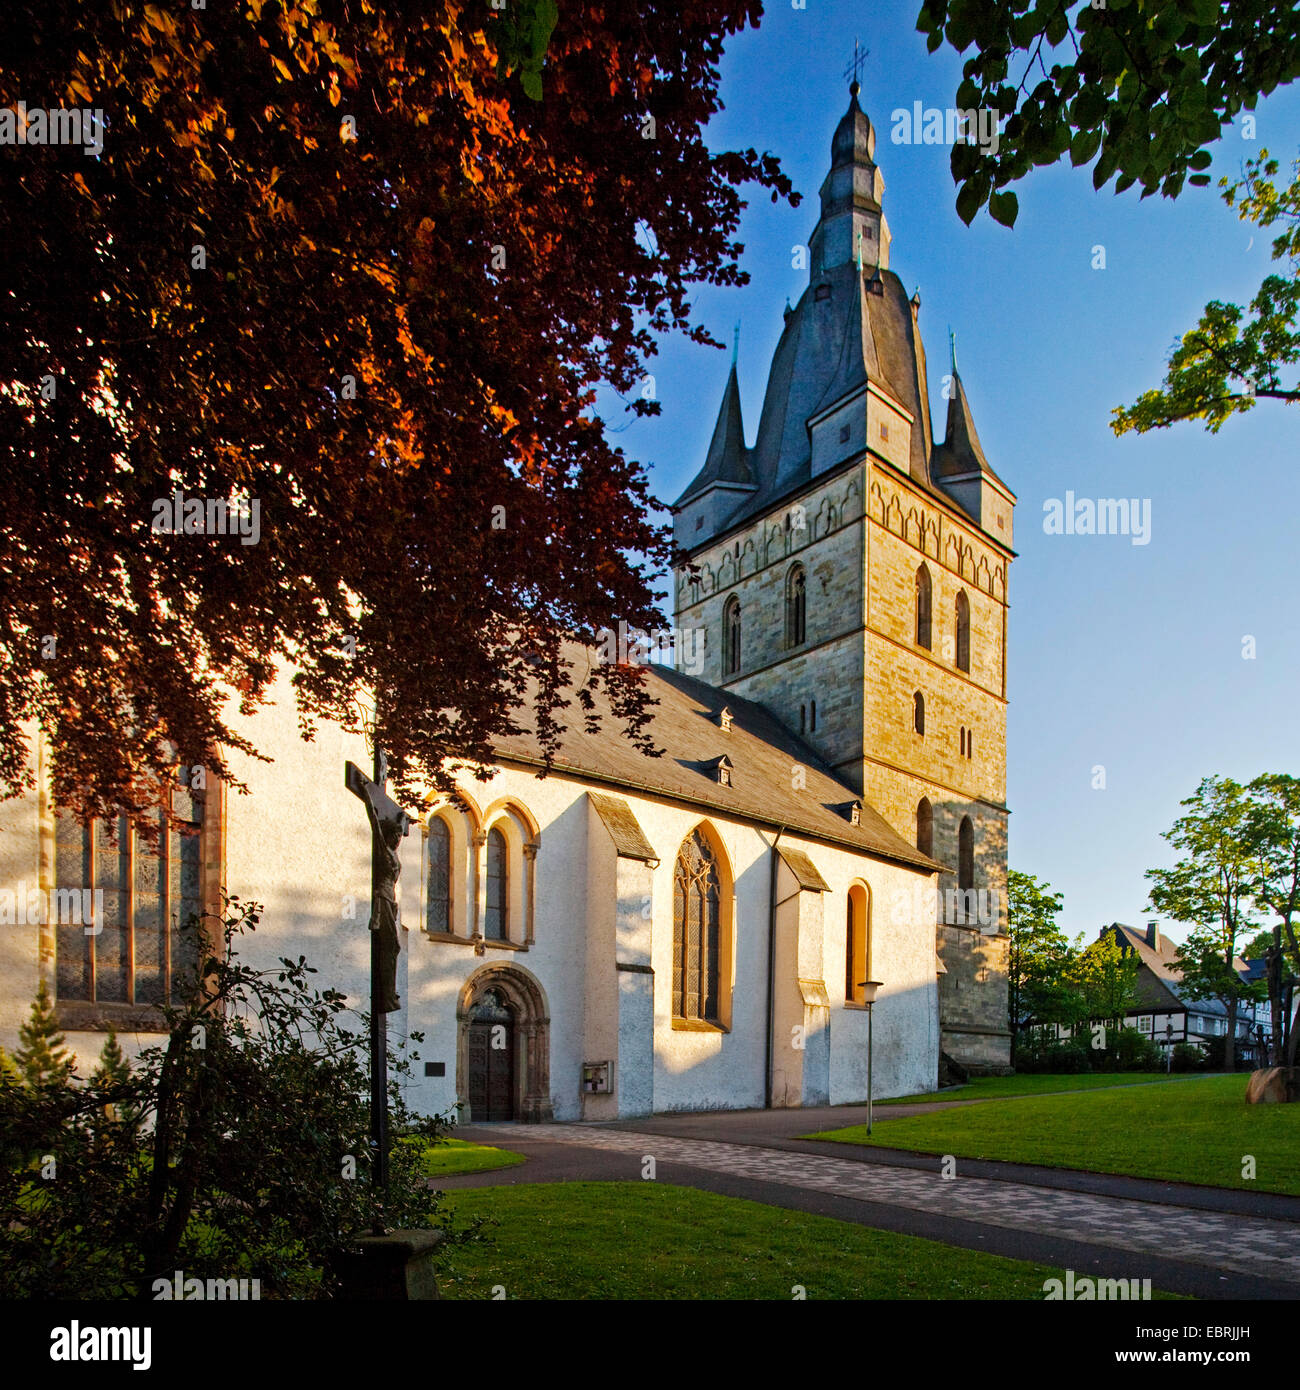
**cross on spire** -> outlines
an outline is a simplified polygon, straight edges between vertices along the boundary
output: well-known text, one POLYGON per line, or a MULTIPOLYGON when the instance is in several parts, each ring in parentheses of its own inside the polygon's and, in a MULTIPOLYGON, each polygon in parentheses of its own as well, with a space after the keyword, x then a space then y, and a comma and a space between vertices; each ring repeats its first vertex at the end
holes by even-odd
POLYGON ((738 348, 740 328, 740 322, 738 319, 734 327, 733 340, 733 344, 732 365, 735 366, 738 358, 738 348))
POLYGON ((846 78, 850 78, 850 93, 855 96, 860 89, 859 77, 869 54, 869 49, 860 49, 859 40, 855 37, 854 46, 854 56, 852 61, 846 68, 843 74, 846 78))

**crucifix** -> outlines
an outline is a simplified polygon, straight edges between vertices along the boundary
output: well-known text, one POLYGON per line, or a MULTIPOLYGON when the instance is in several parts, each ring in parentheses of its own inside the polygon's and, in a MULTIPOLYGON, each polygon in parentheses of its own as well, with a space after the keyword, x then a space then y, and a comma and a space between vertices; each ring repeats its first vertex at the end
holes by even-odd
POLYGON ((869 53, 869 49, 859 50, 859 41, 855 37, 853 61, 846 68, 843 75, 851 80, 850 90, 852 95, 856 95, 860 88, 859 78, 869 53))
POLYGON ((398 883, 400 872, 398 845, 408 832, 412 819, 385 791, 388 772, 387 759, 376 743, 373 779, 367 777, 350 761, 345 764, 345 786, 364 803, 372 832, 372 870, 370 928, 371 938, 371 1133, 373 1150, 372 1186, 376 1197, 375 1234, 382 1234, 382 1210, 388 1188, 387 1080, 386 1072, 387 1014, 401 1007, 396 987, 397 958, 400 953, 398 883))

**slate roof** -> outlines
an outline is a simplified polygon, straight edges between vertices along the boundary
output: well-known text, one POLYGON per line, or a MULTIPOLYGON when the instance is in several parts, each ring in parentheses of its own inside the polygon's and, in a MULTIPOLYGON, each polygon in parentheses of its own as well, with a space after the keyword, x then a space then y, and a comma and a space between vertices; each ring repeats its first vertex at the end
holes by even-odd
MULTIPOLYGON (((1101 929, 1099 940, 1112 932, 1119 937, 1121 945, 1137 954, 1141 967, 1137 982, 1138 1007, 1143 1010, 1164 1011, 1187 1008, 1202 1014, 1227 1016, 1227 1009, 1217 999, 1184 1000, 1181 993, 1182 977, 1177 965, 1179 945, 1161 931, 1159 938, 1160 945, 1158 950, 1148 943, 1145 931, 1118 922, 1101 929)), ((1246 962, 1238 957, 1234 963, 1239 972, 1245 975, 1248 970, 1246 962)))
MULTIPOLYGON (((640 752, 624 732, 602 689, 594 694, 594 712, 600 715, 600 729, 594 734, 585 728, 585 712, 575 703, 555 716, 564 733, 553 771, 613 788, 646 793, 768 826, 782 826, 806 836, 931 872, 947 867, 921 853, 893 829, 878 812, 863 804, 860 824, 853 827, 844 810, 859 797, 823 763, 813 749, 787 730, 761 706, 664 666, 646 666, 648 691, 658 701, 648 733, 664 754, 653 759, 640 752), (724 755, 734 767, 731 786, 719 785, 712 770, 724 755), (734 716, 730 732, 721 730, 717 716, 725 704, 734 716), (796 766, 803 769, 804 787, 794 787, 796 766)), ((526 727, 523 732, 498 738, 494 744, 498 760, 540 767, 543 754, 533 731, 526 727)), ((564 652, 574 686, 580 686, 600 657, 596 651, 572 642, 564 652)), ((527 704, 516 713, 516 723, 527 727, 531 717, 527 704)))
POLYGON ((733 362, 704 466, 682 496, 682 501, 717 483, 753 488, 755 484, 748 462, 749 451, 746 447, 736 366, 733 362))
MULTIPOLYGON (((936 446, 933 435, 924 347, 917 321, 919 298, 913 303, 896 273, 851 261, 819 270, 787 317, 771 364, 754 445, 745 447, 734 364, 724 389, 722 405, 705 464, 673 505, 675 510, 716 482, 756 484, 755 490, 736 495, 734 506, 702 543, 767 511, 777 500, 811 482, 811 453, 807 420, 871 382, 914 418, 908 472, 921 487, 960 509, 960 504, 941 487, 941 479, 978 467, 996 478, 984 457, 964 388, 960 384, 950 401, 945 442, 936 446), (878 275, 877 294, 868 288, 878 275)), ((872 170, 870 125, 854 97, 832 140, 832 169, 846 159, 872 170)), ((854 193, 860 206, 878 207, 867 193, 854 193)), ((822 220, 831 211, 824 189, 822 220)))

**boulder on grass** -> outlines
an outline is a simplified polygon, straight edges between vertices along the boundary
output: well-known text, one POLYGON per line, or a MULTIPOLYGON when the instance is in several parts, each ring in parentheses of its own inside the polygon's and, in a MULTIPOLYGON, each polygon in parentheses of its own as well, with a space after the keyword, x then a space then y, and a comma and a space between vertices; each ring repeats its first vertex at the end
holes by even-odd
POLYGON ((1285 1103, 1300 1100, 1300 1068, 1273 1067, 1252 1072, 1248 1082, 1246 1100, 1248 1104, 1275 1103, 1285 1103))

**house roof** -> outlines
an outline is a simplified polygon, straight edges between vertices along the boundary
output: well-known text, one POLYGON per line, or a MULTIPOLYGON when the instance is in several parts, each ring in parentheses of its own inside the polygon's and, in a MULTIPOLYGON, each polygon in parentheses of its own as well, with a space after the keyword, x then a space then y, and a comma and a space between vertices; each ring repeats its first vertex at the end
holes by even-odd
MULTIPOLYGON (((1227 1009, 1216 999, 1186 1000, 1182 992, 1182 974, 1178 966, 1179 945, 1161 931, 1158 948, 1149 943, 1145 931, 1117 922, 1102 928, 1098 940, 1113 932, 1119 938, 1121 946, 1137 954, 1141 967, 1137 983, 1138 1006, 1143 1009, 1189 1008, 1198 1013, 1226 1015, 1227 1009)), ((1237 957, 1234 963, 1238 971, 1245 976, 1248 972, 1247 963, 1237 957)))
MULTIPOLYGON (((807 744, 792 734, 760 705, 671 669, 653 664, 645 667, 647 688, 656 702, 648 733, 663 755, 655 759, 641 752, 626 735, 602 688, 593 692, 593 712, 601 719, 595 733, 587 725, 587 712, 573 704, 555 715, 562 731, 559 751, 551 766, 555 772, 614 788, 646 793, 729 816, 787 830, 931 873, 948 867, 918 851, 869 806, 863 804, 859 826, 852 825, 846 810, 857 798, 807 744), (713 770, 724 755, 733 766, 731 785, 720 785, 713 770), (730 731, 723 731, 717 718, 724 704, 733 713, 730 731)), ((494 740, 498 760, 541 767, 543 752, 531 726, 530 690, 515 717, 522 731, 494 740)), ((563 652, 575 687, 580 687, 600 658, 598 651, 570 642, 563 652)))

